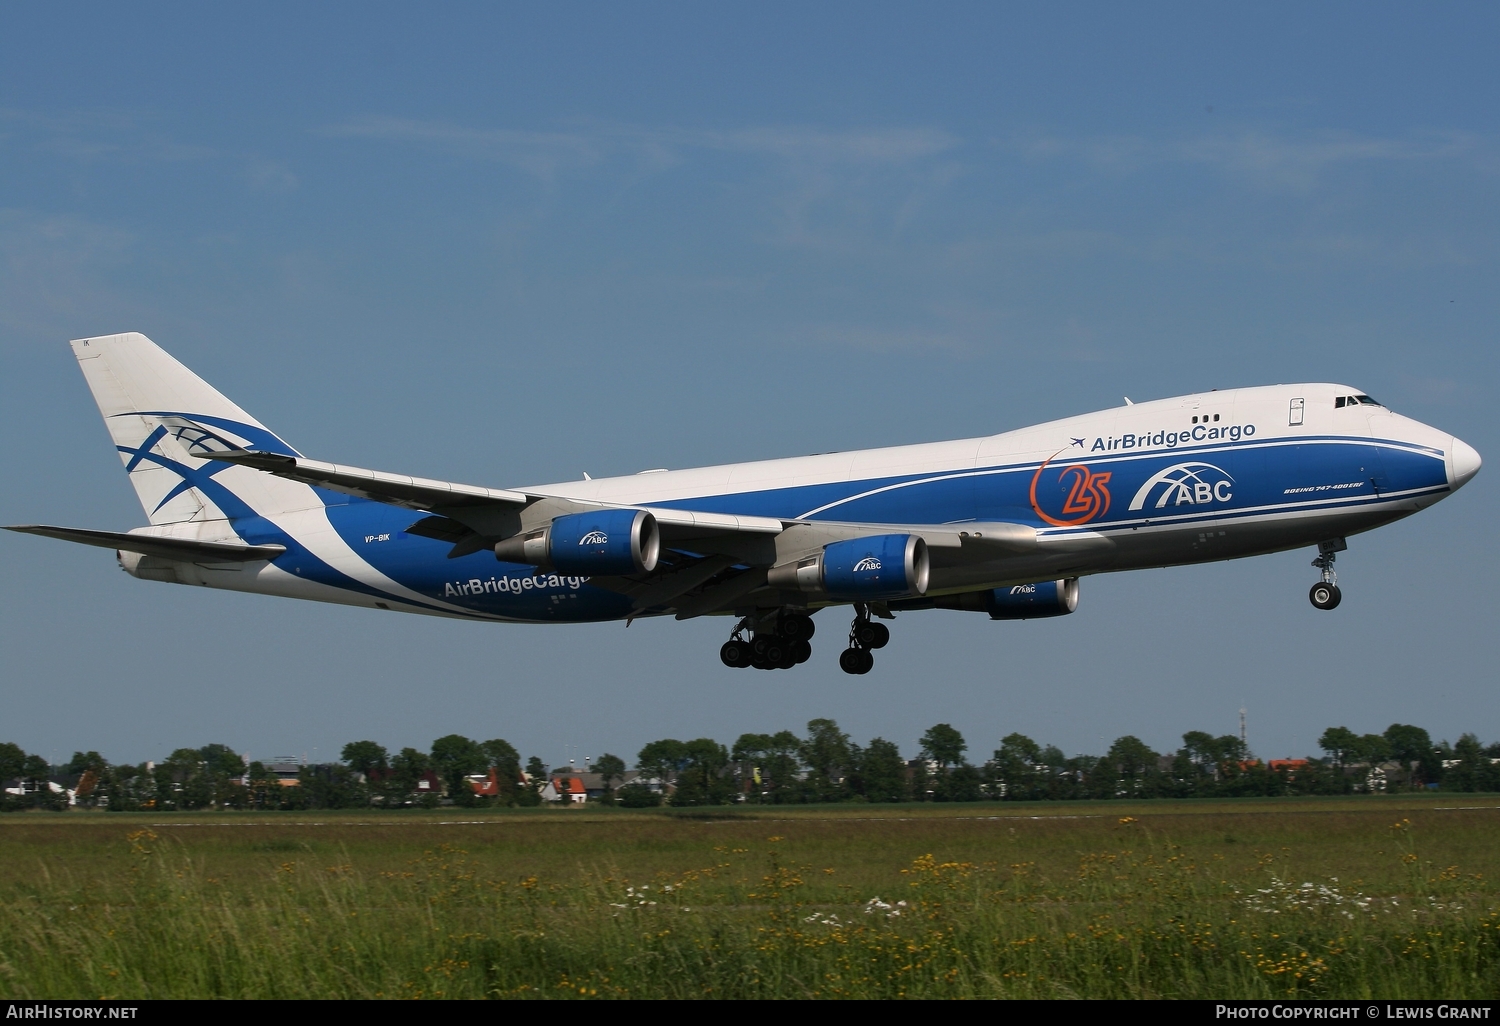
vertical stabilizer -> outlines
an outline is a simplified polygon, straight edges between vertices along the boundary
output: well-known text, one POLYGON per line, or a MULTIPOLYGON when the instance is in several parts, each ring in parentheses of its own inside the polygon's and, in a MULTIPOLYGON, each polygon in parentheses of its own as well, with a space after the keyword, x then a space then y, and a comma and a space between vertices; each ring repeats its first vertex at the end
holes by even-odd
POLYGON ((145 336, 132 332, 74 340, 71 344, 103 419, 151 524, 160 525, 217 520, 292 509, 318 504, 312 489, 259 474, 236 481, 225 464, 205 461, 190 454, 209 435, 229 447, 299 455, 277 436, 145 336))

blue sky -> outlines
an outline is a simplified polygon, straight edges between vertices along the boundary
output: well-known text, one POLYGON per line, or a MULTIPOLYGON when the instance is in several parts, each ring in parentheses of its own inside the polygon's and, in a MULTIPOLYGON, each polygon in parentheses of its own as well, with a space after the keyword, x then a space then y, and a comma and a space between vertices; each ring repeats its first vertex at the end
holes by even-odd
MULTIPOLYGON (((1193 390, 1296 380, 1340 380, 1495 455, 1500 174, 1495 8, 1490 5, 856 5, 180 5, 10 5, 0 12, 0 427, 0 519, 126 530, 143 520, 65 344, 69 337, 142 330, 311 456, 498 486, 998 432, 1053 417, 1193 390)), ((911 753, 926 726, 951 721, 980 760, 1012 729, 1078 753, 1129 732, 1166 751, 1189 729, 1233 732, 1243 703, 1259 755, 1305 755, 1329 724, 1376 732, 1395 721, 1500 739, 1500 702, 1490 650, 1497 614, 1493 468, 1456 497, 1415 518, 1354 540, 1340 564, 1345 603, 1330 615, 1307 605, 1311 552, 1084 580, 1080 612, 1061 621, 1003 624, 960 612, 905 614, 871 676, 848 678, 834 664, 838 617, 825 613, 813 661, 790 673, 728 672, 716 663, 725 620, 569 627, 490 627, 147 584, 124 576, 107 553, 9 534, 0 538, 0 738, 59 759, 78 747, 133 761, 213 740, 253 754, 328 757, 355 738, 422 747, 446 732, 503 737, 553 763, 610 749, 629 758, 647 740, 781 729, 830 715, 863 741, 880 734, 911 753)))

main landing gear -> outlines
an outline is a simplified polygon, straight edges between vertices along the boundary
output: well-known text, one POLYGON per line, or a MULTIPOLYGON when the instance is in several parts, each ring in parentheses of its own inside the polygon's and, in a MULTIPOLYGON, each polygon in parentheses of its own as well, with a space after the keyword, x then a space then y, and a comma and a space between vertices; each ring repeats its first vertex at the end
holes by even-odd
POLYGON ((1319 556, 1312 561, 1312 565, 1321 571, 1322 580, 1310 589, 1309 597, 1312 604, 1318 609, 1331 610, 1337 607, 1341 600, 1341 592, 1336 583, 1337 576, 1334 570, 1335 552, 1347 550, 1347 543, 1341 538, 1319 542, 1319 556))
POLYGON ((890 631, 884 624, 872 621, 867 607, 863 605, 856 605, 856 616, 851 625, 848 648, 840 655, 839 664, 846 673, 860 675, 868 673, 875 663, 871 650, 882 648, 890 641, 890 631))
POLYGON ((760 620, 747 616, 736 626, 729 641, 720 648, 721 661, 727 666, 735 668, 753 667, 759 669, 789 669, 811 657, 810 640, 816 628, 812 617, 798 613, 783 613, 777 616, 760 620))

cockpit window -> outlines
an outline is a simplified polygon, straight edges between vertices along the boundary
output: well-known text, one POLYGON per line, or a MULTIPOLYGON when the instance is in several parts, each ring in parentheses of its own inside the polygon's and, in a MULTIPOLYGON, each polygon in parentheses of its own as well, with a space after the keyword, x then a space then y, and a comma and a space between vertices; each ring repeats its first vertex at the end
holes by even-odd
POLYGON ((1342 396, 1336 398, 1335 403, 1335 408, 1343 408, 1347 406, 1367 405, 1379 407, 1383 405, 1369 396, 1360 394, 1362 395, 1342 396))
POLYGON ((1361 394, 1354 397, 1359 403, 1364 405, 1379 406, 1383 405, 1368 395, 1361 394))

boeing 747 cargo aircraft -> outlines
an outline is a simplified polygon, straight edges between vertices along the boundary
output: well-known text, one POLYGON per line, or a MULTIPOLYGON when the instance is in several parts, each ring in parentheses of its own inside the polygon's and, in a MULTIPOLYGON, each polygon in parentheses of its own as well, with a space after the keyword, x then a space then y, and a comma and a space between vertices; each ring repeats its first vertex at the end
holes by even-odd
POLYGON ((810 658, 817 611, 852 606, 853 621, 838 662, 848 673, 868 673, 895 612, 930 608, 970 611, 1005 620, 1065 615, 1077 609, 1080 577, 1101 573, 1212 561, 1317 546, 1311 604, 1330 611, 1341 602, 1333 565, 1347 538, 1418 512, 1460 488, 1481 469, 1479 453, 1453 436, 1392 412, 1356 387, 1318 382, 1221 390, 1123 406, 984 437, 515 488, 497 488, 412 477, 307 458, 143 335, 128 333, 75 340, 72 348, 151 525, 121 533, 27 524, 12 529, 115 550, 121 568, 137 578, 483 621, 541 623, 726 615, 737 619, 720 657, 728 667, 789 668, 810 658))

